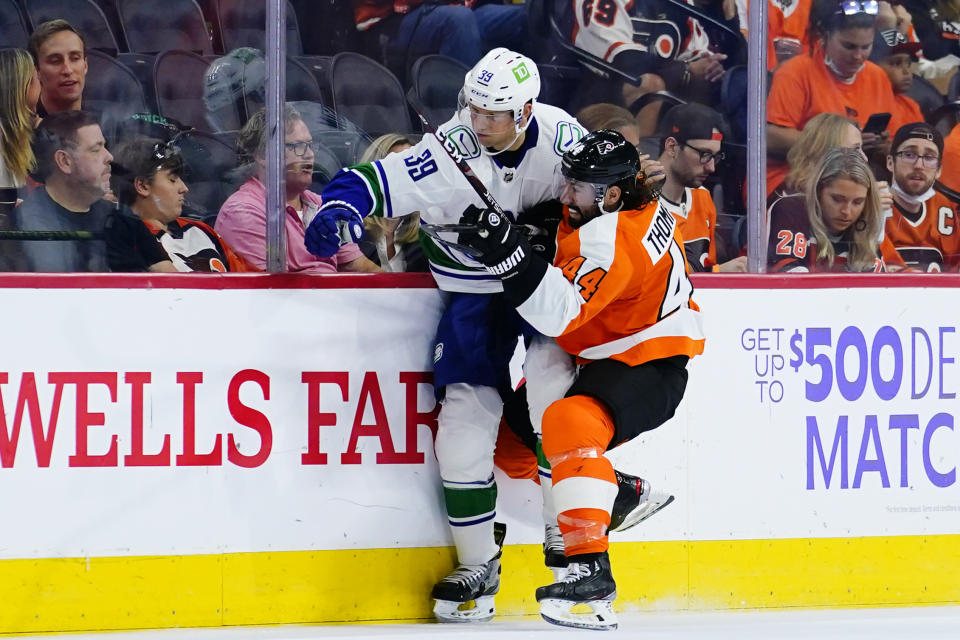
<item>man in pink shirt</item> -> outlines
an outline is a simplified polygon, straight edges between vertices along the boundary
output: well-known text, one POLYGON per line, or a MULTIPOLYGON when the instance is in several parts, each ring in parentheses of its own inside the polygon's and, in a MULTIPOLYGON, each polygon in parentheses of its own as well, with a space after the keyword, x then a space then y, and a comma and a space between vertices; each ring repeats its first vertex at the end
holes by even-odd
MULTIPOLYGON (((334 256, 323 258, 313 255, 306 250, 304 243, 305 228, 318 209, 321 201, 319 195, 308 190, 312 180, 314 153, 310 133, 300 116, 291 106, 285 106, 286 213, 285 217, 286 241, 286 266, 288 272, 318 274, 341 272, 381 272, 380 268, 364 256, 355 243, 345 244, 334 256)), ((225 201, 218 214, 214 228, 232 248, 251 264, 262 270, 266 268, 266 197, 264 184, 265 166, 265 114, 262 109, 251 117, 239 134, 238 145, 244 161, 250 163, 254 174, 233 194, 225 201)))

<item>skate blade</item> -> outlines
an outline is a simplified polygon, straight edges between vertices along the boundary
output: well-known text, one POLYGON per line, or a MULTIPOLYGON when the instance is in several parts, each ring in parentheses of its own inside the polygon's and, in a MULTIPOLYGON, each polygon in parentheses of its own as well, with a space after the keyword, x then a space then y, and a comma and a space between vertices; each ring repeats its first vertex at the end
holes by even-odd
POLYGON ((612 607, 612 600, 602 600, 579 603, 567 600, 557 599, 545 599, 540 602, 540 609, 541 617, 546 621, 554 625, 591 630, 615 630, 618 626, 618 621, 612 607), (590 609, 590 613, 575 612, 573 608, 585 606, 590 609))
POLYGON ((473 601, 469 601, 465 603, 442 600, 436 600, 433 611, 436 618, 439 622, 467 623, 480 622, 486 622, 492 619, 495 614, 494 596, 490 596, 482 596, 473 601))
POLYGON ((611 532, 623 532, 633 527, 659 512, 674 501, 674 496, 669 494, 659 493, 654 491, 648 499, 639 505, 625 517, 622 523, 617 528, 609 530, 611 532))

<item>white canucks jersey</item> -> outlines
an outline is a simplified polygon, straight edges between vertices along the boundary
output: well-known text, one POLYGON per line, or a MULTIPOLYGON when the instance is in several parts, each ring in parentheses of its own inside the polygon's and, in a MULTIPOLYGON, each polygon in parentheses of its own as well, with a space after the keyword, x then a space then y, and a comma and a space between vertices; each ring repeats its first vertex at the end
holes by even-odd
MULTIPOLYGON (((338 173, 322 192, 323 204, 321 208, 348 205, 363 216, 372 215, 398 217, 419 211, 422 223, 439 224, 457 223, 468 205, 482 206, 482 202, 466 178, 432 135, 426 135, 416 146, 372 163, 353 166, 338 173)), ((563 183, 559 165, 562 154, 583 137, 584 131, 574 118, 560 108, 536 103, 516 167, 503 166, 497 157, 483 153, 475 133, 456 115, 439 128, 450 146, 463 157, 509 217, 546 201, 559 198, 563 183)), ((481 293, 503 291, 499 278, 488 274, 481 264, 462 252, 434 241, 421 232, 421 242, 439 287, 447 291, 481 293)))

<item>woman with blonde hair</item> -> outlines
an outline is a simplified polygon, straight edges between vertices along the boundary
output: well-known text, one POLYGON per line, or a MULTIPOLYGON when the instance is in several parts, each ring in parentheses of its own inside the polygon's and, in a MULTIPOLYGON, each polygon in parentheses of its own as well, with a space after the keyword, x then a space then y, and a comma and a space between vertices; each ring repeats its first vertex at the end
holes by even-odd
POLYGON ((17 190, 25 185, 28 173, 34 168, 35 160, 31 145, 34 128, 37 122, 36 106, 40 93, 40 85, 35 66, 29 53, 21 49, 0 49, 0 99, 0 191, 0 204, 12 207, 16 203, 17 190))
POLYGON ((797 142, 787 154, 787 166, 780 185, 768 185, 768 190, 773 187, 784 192, 793 192, 804 191, 808 180, 824 156, 829 150, 840 147, 853 150, 862 153, 862 141, 860 129, 852 120, 840 115, 829 113, 821 113, 811 119, 803 129, 797 142))
MULTIPOLYGON (((360 248, 369 259, 380 266, 384 272, 429 272, 428 263, 419 246, 419 214, 414 213, 400 218, 387 218, 380 216, 366 216, 364 220, 365 234, 359 244, 360 248)), ((382 135, 373 141, 360 158, 360 163, 369 163, 383 158, 390 154, 403 151, 413 146, 415 141, 403 134, 392 133, 382 135)))
POLYGON ((770 234, 768 246, 768 272, 840 272, 888 271, 881 253, 882 233, 884 219, 878 186, 866 161, 860 152, 852 149, 836 148, 827 152, 815 168, 806 182, 805 191, 780 198, 770 211, 770 234))

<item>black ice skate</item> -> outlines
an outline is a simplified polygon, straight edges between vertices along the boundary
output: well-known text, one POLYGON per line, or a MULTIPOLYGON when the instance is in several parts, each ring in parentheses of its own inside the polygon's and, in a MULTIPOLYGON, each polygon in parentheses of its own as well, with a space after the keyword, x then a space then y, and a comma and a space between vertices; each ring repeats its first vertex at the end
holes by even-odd
POLYGON ((552 571, 554 576, 554 581, 559 581, 565 576, 568 563, 564 549, 564 542, 557 524, 549 524, 545 526, 545 534, 543 546, 544 560, 546 567, 552 571))
POLYGON ((536 589, 536 598, 540 605, 541 616, 548 622, 556 625, 595 630, 611 630, 617 628, 617 619, 613 611, 612 604, 616 597, 616 586, 611 573, 608 554, 604 552, 569 557, 566 577, 561 581, 536 589), (573 611, 581 605, 585 605, 590 608, 590 613, 573 611))
POLYGON ((615 470, 618 486, 618 493, 616 497, 611 515, 611 521, 608 532, 625 531, 660 511, 674 500, 674 496, 661 492, 654 492, 647 480, 615 470))
POLYGON ((500 561, 506 529, 506 524, 494 523, 494 539, 499 549, 492 559, 481 565, 461 565, 433 587, 431 597, 435 599, 434 614, 439 622, 483 622, 491 620, 495 614, 494 595, 499 591, 501 566, 500 561))

